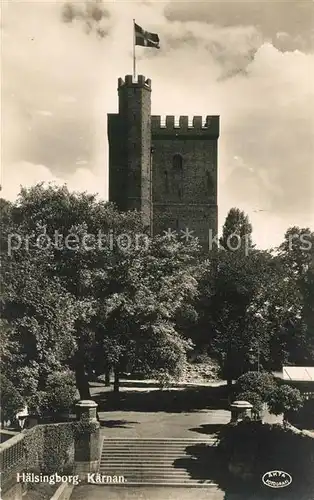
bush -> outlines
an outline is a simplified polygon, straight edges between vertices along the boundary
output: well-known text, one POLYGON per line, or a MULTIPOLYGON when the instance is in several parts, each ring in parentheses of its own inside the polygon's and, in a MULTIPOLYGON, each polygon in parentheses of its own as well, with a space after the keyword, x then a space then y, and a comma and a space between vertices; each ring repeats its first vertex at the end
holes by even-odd
POLYGON ((279 385, 271 374, 254 372, 249 372, 239 377, 236 383, 235 394, 236 399, 248 401, 253 405, 253 410, 257 413, 262 410, 263 403, 267 403, 270 413, 277 415, 286 414, 287 412, 296 411, 302 408, 304 402, 299 390, 293 388, 287 385, 279 385))
POLYGON ((259 394, 255 392, 249 391, 247 391, 242 393, 238 394, 236 399, 242 401, 246 401, 252 404, 253 406, 253 411, 257 414, 262 411, 263 405, 263 400, 259 394))
POLYGON ((53 372, 52 374, 48 375, 45 387, 43 391, 38 391, 27 399, 27 403, 31 412, 41 416, 49 415, 51 416, 63 413, 67 413, 72 407, 75 401, 76 391, 75 378, 73 372, 67 370, 60 372, 53 372))
POLYGON ((2 423, 9 420, 12 422, 16 419, 16 413, 20 410, 24 408, 25 404, 25 400, 9 379, 2 374, 0 379, 1 389, 1 421, 2 423))
POLYGON ((274 377, 270 374, 266 372, 255 372, 251 371, 253 372, 248 372, 239 377, 236 383, 235 390, 237 394, 245 393, 247 392, 252 393, 256 393, 264 401, 270 392, 276 388, 276 381, 274 377))
POLYGON ((60 474, 73 466, 74 458, 74 428, 72 423, 58 423, 60 424, 38 425, 26 432, 24 441, 26 460, 26 467, 28 471, 32 471, 37 470, 46 474, 51 474, 57 472, 60 474))
POLYGON ((62 372, 56 372, 48 376, 46 385, 47 401, 46 399, 47 409, 50 414, 57 413, 64 413, 69 411, 75 402, 76 390, 75 378, 73 372, 69 371, 62 372))
POLYGON ((299 390, 291 387, 287 385, 277 386, 267 397, 267 402, 270 413, 277 415, 284 414, 290 411, 297 411, 303 407, 304 401, 299 390))

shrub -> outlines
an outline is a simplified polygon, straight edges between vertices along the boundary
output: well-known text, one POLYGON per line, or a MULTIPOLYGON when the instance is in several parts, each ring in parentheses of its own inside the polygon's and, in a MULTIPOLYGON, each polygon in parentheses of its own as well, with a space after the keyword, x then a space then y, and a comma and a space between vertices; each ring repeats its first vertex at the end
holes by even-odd
POLYGON ((263 406, 263 400, 259 394, 255 392, 250 391, 246 391, 237 395, 237 400, 246 401, 252 404, 253 406, 253 412, 257 413, 257 414, 262 410, 263 406))
POLYGON ((26 432, 24 441, 26 461, 26 466, 28 471, 37 470, 43 473, 50 474, 56 472, 60 473, 65 471, 69 467, 73 466, 74 454, 74 429, 72 423, 58 423, 60 424, 38 425, 26 432))
POLYGON ((264 401, 271 391, 273 391, 276 387, 276 381, 274 377, 270 374, 266 372, 255 372, 251 371, 244 374, 238 378, 235 388, 236 394, 251 393, 255 393, 264 401))
POLYGON ((74 404, 76 393, 76 389, 75 378, 73 372, 69 371, 64 371, 62 372, 55 372, 48 376, 46 384, 47 402, 47 409, 49 413, 57 413, 68 412, 74 404))
POLYGON ((270 413, 277 415, 284 414, 290 411, 297 411, 303 407, 304 401, 299 390, 291 387, 287 385, 277 386, 273 391, 271 391, 267 398, 267 402, 270 413))
POLYGON ((35 393, 27 398, 27 403, 31 412, 41 416, 48 415, 52 416, 57 414, 69 412, 75 401, 76 389, 74 374, 68 370, 60 372, 54 372, 47 377, 46 384, 43 390, 35 393))

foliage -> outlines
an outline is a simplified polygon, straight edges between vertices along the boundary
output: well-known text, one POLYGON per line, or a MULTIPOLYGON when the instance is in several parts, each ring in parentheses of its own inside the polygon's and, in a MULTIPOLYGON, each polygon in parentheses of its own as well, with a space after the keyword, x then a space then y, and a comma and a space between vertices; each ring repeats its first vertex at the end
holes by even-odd
POLYGON ((258 412, 262 409, 262 404, 267 403, 270 412, 276 415, 285 414, 292 410, 297 411, 302 407, 304 402, 299 390, 286 385, 279 385, 271 374, 264 372, 249 372, 239 377, 235 386, 235 398, 239 400, 245 400, 249 402, 253 405, 255 411, 258 412))
POLYGON ((47 397, 47 393, 44 391, 36 391, 35 393, 31 395, 27 398, 27 402, 29 413, 38 417, 42 417, 47 414, 48 402, 47 397))
POLYGON ((10 420, 12 422, 15 420, 17 412, 24 408, 25 404, 25 401, 23 397, 15 387, 5 375, 1 374, 0 376, 1 398, 1 422, 10 420))
POLYGON ((34 468, 45 474, 60 473, 67 470, 69 466, 73 465, 74 455, 74 438, 73 425, 70 423, 38 425, 26 432, 24 441, 25 445, 26 463, 28 472, 34 468))
POLYGON ((251 390, 248 390, 238 394, 237 393, 236 400, 242 401, 246 401, 252 404, 253 406, 253 415, 259 415, 263 408, 264 401, 263 400, 260 394, 251 390))
POLYGON ((51 413, 57 413, 68 412, 71 408, 75 402, 76 390, 75 377, 73 372, 66 370, 68 371, 56 372, 48 375, 46 384, 47 400, 48 411, 51 415, 51 413))
POLYGON ((269 394, 275 389, 276 385, 274 377, 270 374, 266 372, 247 372, 238 378, 235 385, 234 392, 234 399, 239 400, 247 401, 253 405, 253 411, 257 414, 263 409, 263 405, 266 401, 269 394))
POLYGON ((68 370, 64 370, 62 371, 52 372, 47 377, 44 389, 45 390, 37 391, 27 398, 27 401, 30 412, 40 416, 50 415, 51 416, 69 412, 75 402, 76 390, 75 378, 73 373, 68 370))
POLYGON ((242 211, 237 208, 231 208, 228 213, 224 224, 222 232, 222 236, 220 239, 220 244, 223 249, 228 251, 238 249, 244 252, 252 248, 252 226, 247 215, 242 211))
POLYGON ((270 360, 269 339, 273 331, 273 324, 268 321, 272 290, 276 287, 274 282, 278 281, 274 263, 270 254, 252 249, 247 256, 240 252, 219 252, 216 272, 211 280, 212 273, 206 273, 200 283, 200 293, 203 297, 202 309, 200 313, 204 325, 206 323, 211 336, 210 341, 212 354, 220 364, 222 378, 235 379, 256 364, 257 360, 251 354, 260 351, 260 361, 267 366, 270 360))
MULTIPOLYGON (((2 316, 10 327, 6 333, 7 344, 11 344, 10 350, 12 355, 7 355, 4 361, 4 368, 10 379, 22 394, 30 398, 38 391, 43 390, 47 376, 51 372, 60 369, 64 363, 76 348, 76 342, 73 334, 75 322, 82 313, 82 309, 65 289, 57 276, 51 276, 52 256, 49 250, 41 252, 38 248, 31 248, 27 251, 22 249, 12 255, 4 254, 3 259, 2 316)), ((14 232, 22 238, 27 236, 26 227, 14 227, 14 232)), ((4 238, 13 229, 9 226, 3 236, 4 238)))
POLYGON ((197 290, 197 282, 193 275, 198 248, 196 242, 185 245, 178 241, 169 241, 165 238, 145 238, 140 215, 135 212, 119 213, 112 204, 98 202, 94 196, 83 193, 70 193, 65 186, 59 187, 38 185, 30 189, 22 189, 18 202, 9 207, 4 236, 17 233, 22 242, 19 250, 5 256, 4 313, 12 328, 23 358, 19 368, 12 376, 19 387, 25 384, 22 374, 25 369, 30 369, 31 383, 23 389, 29 398, 39 391, 44 391, 48 375, 66 366, 75 371, 77 387, 83 400, 90 397, 86 371, 101 364, 105 367, 114 366, 117 375, 127 363, 145 372, 164 370, 173 376, 178 376, 183 366, 191 342, 183 337, 178 327, 178 320, 189 309, 193 314, 193 304, 197 290), (121 243, 120 236, 132 243, 124 247, 121 243), (73 240, 71 245, 64 243, 69 234, 73 240), (39 245, 38 241, 49 241, 50 245, 39 245), (101 232, 101 238, 94 242, 101 232), (61 238, 56 238, 56 230, 61 238))
POLYGON ((168 243, 166 238, 155 238, 148 249, 141 248, 134 256, 132 248, 127 256, 122 256, 117 266, 112 269, 112 281, 118 284, 118 290, 100 303, 101 309, 98 318, 102 320, 98 325, 101 330, 106 325, 106 331, 112 333, 103 339, 109 362, 117 366, 122 371, 127 361, 132 370, 153 374, 157 372, 166 372, 171 376, 178 377, 184 368, 187 350, 193 345, 179 333, 176 324, 177 315, 182 311, 187 304, 192 303, 197 291, 197 282, 193 275, 194 251, 193 247, 184 248, 182 244, 177 242, 168 243))
POLYGON ((39 396, 44 396, 49 375, 65 368, 75 371, 76 383, 82 399, 91 398, 86 371, 95 369, 99 373, 113 367, 118 382, 119 374, 127 368, 159 377, 179 377, 184 369, 187 354, 194 343, 207 348, 210 355, 219 363, 222 377, 230 383, 258 363, 267 370, 280 369, 285 362, 311 364, 314 354, 314 296, 313 245, 306 249, 303 242, 306 229, 294 228, 288 231, 276 255, 270 252, 255 250, 251 238, 252 228, 247 216, 238 209, 231 209, 224 225, 221 243, 223 247, 205 261, 200 259, 200 249, 194 239, 184 244, 176 238, 157 237, 151 238, 145 234, 140 215, 136 212, 119 213, 112 204, 97 201, 95 196, 84 193, 70 193, 66 187, 44 186, 40 184, 30 189, 22 189, 18 201, 13 204, 2 201, 3 216, 1 221, 3 257, 3 275, 1 336, 3 340, 4 370, 6 376, 27 399, 40 406, 39 396), (227 241, 231 234, 237 234, 244 241, 239 250, 228 251, 227 241), (13 234, 20 248, 14 252, 7 244, 13 234), (290 241, 295 232, 298 236, 291 247, 290 241), (120 236, 131 244, 122 245, 120 236), (50 241, 49 245, 37 243, 50 241))
POLYGON ((236 393, 251 392, 259 395, 263 401, 265 400, 269 393, 276 388, 276 383, 275 379, 272 374, 265 372, 247 372, 238 378, 235 388, 236 393))
POLYGON ((278 257, 282 263, 284 269, 285 279, 289 286, 290 290, 294 290, 295 304, 294 311, 298 311, 290 319, 289 325, 287 327, 289 335, 287 339, 287 344, 289 352, 289 362, 305 366, 312 366, 314 357, 314 232, 307 228, 292 227, 286 232, 284 242, 278 247, 278 257))
POLYGON ((267 398, 267 402, 269 409, 270 413, 277 415, 284 414, 290 411, 297 411, 303 407, 304 401, 299 390, 291 387, 287 385, 282 385, 277 387, 269 394, 267 398))
MULTIPOLYGON (((198 305, 199 323, 199 336, 204 344, 209 344, 209 353, 219 361, 222 378, 226 378, 230 382, 259 364, 266 370, 281 370, 282 365, 287 363, 291 364, 312 365, 314 356, 314 272, 313 259, 314 241, 313 234, 307 229, 293 228, 285 235, 285 241, 275 253, 270 251, 260 251, 247 246, 248 252, 220 250, 203 268, 203 274, 199 282, 199 292, 200 300, 198 305), (312 238, 312 246, 305 249, 302 243, 304 237, 312 238), (293 241, 295 246, 290 249, 290 241, 292 234, 297 236, 293 241)), ((231 215, 226 225, 225 238, 232 230, 231 215)))
POLYGON ((81 418, 81 419, 73 424, 74 433, 76 437, 81 437, 82 435, 95 433, 98 429, 99 427, 99 423, 94 421, 90 421, 90 419, 88 418, 81 418))
POLYGON ((306 498, 310 498, 314 485, 314 477, 311 473, 314 466, 314 439, 305 435, 296 433, 290 429, 277 425, 263 424, 251 421, 225 426, 220 433, 220 442, 218 446, 218 451, 223 460, 224 481, 231 483, 241 491, 249 492, 251 487, 255 494, 260 491, 266 496, 265 489, 261 482, 261 477, 266 471, 281 470, 289 473, 293 479, 292 485, 285 493, 289 499, 293 499, 303 494, 306 498), (235 470, 238 474, 234 475, 235 470))

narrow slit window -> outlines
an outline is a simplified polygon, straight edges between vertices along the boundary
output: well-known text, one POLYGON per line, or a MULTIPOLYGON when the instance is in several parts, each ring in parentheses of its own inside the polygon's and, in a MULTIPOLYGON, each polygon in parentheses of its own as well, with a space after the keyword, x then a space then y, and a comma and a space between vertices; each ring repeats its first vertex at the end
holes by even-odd
POLYGON ((165 192, 168 193, 169 189, 169 184, 168 173, 165 169, 164 174, 164 182, 165 192))
POLYGON ((173 168, 176 170, 182 170, 183 166, 183 159, 181 155, 179 154, 175 154, 173 157, 173 168))
POLYGON ((172 174, 173 178, 173 191, 175 198, 179 199, 180 200, 182 199, 183 191, 183 159, 181 155, 179 154, 175 154, 172 160, 173 170, 172 174))

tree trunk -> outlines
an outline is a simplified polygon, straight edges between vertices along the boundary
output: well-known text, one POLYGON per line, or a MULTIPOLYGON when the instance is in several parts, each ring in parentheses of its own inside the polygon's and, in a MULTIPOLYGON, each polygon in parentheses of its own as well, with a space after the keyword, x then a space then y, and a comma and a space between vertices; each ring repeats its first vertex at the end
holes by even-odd
POLYGON ((82 355, 78 352, 76 356, 75 363, 75 369, 76 385, 79 392, 80 398, 82 400, 86 399, 89 400, 91 399, 90 388, 89 389, 88 377, 85 371, 84 359, 82 355))
POLYGON ((119 370, 120 369, 116 368, 114 370, 114 393, 119 393, 120 381, 120 377, 119 370))
POLYGON ((105 386, 110 386, 110 379, 111 369, 109 368, 107 368, 105 372, 105 386))
POLYGON ((229 378, 227 378, 227 383, 228 393, 231 394, 233 385, 232 382, 232 378, 227 377, 229 378))

